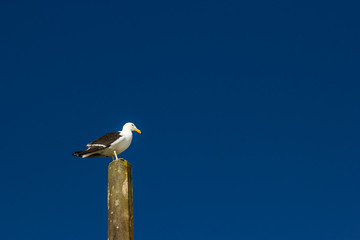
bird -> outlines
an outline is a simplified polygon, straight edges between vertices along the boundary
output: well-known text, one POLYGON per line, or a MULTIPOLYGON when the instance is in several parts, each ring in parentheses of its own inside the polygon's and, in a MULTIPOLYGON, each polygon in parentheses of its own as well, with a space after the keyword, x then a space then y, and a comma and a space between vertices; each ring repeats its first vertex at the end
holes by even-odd
POLYGON ((113 161, 115 156, 118 161, 118 155, 124 151, 130 146, 133 136, 132 131, 135 131, 141 134, 141 132, 133 123, 129 122, 124 124, 122 130, 120 131, 108 133, 104 135, 96 140, 87 144, 87 149, 83 151, 78 151, 73 153, 74 156, 85 158, 88 157, 112 157, 113 161))

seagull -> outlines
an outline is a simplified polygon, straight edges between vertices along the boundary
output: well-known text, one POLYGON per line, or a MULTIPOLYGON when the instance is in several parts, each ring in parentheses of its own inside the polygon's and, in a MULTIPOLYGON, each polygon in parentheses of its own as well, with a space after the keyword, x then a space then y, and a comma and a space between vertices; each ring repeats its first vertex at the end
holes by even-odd
POLYGON ((72 155, 84 158, 89 157, 111 157, 114 161, 114 155, 117 161, 118 159, 118 154, 124 151, 130 146, 132 139, 132 131, 135 131, 141 134, 141 132, 133 123, 127 122, 123 127, 121 131, 108 133, 96 140, 87 144, 88 149, 83 151, 79 151, 74 153, 72 155))

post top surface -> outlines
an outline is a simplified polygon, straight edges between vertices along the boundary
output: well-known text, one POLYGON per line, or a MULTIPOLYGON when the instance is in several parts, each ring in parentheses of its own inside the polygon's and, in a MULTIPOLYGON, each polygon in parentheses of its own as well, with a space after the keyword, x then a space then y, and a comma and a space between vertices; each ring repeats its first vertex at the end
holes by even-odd
POLYGON ((112 160, 114 161, 110 162, 109 167, 112 166, 120 165, 121 166, 126 167, 130 167, 131 169, 131 165, 127 160, 120 158, 117 160, 112 160))

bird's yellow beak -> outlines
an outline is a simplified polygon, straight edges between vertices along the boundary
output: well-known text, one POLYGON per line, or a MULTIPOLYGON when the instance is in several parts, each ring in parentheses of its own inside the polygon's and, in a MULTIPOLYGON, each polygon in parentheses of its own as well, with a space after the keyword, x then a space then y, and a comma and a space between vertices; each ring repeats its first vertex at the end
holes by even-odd
POLYGON ((140 135, 141 133, 141 131, 139 129, 135 128, 135 131, 139 133, 140 135))

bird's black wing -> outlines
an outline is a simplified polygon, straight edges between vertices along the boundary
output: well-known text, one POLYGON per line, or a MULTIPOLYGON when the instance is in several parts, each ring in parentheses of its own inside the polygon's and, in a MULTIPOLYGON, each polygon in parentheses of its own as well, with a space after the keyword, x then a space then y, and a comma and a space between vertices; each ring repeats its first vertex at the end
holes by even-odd
POLYGON ((88 144, 87 145, 88 149, 84 150, 86 151, 81 151, 73 153, 74 156, 76 156, 83 157, 81 156, 91 153, 95 153, 91 155, 88 157, 98 157, 103 155, 99 154, 96 153, 95 152, 108 148, 112 143, 121 137, 121 132, 113 132, 111 133, 105 134, 105 135, 94 141, 88 144))
POLYGON ((112 133, 108 133, 96 140, 87 144, 88 147, 92 147, 97 146, 105 148, 109 147, 112 143, 121 137, 121 132, 110 132, 112 133))

